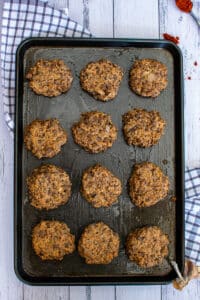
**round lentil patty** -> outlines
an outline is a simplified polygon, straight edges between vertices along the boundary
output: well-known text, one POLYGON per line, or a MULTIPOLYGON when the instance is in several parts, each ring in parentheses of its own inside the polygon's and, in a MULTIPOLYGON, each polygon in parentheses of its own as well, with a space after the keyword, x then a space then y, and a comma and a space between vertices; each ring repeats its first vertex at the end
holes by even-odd
POLYGON ((157 144, 161 137, 164 133, 164 131, 166 124, 165 120, 161 118, 159 111, 148 111, 144 109, 140 109, 136 108, 127 112, 123 116, 123 130, 125 138, 128 144, 140 147, 149 147, 157 144))
POLYGON ((102 222, 97 222, 99 223, 94 223, 87 226, 79 239, 78 248, 79 255, 84 258, 87 264, 109 264, 114 258, 118 256, 119 248, 119 242, 120 242, 118 234, 113 231, 112 229, 102 222))
POLYGON ((46 60, 40 59, 42 60, 37 61, 35 65, 31 67, 25 77, 29 80, 29 85, 32 90, 37 94, 42 95, 49 97, 54 97, 66 92, 70 89, 73 79, 72 73, 68 66, 64 62, 63 60, 57 59, 50 60, 46 60))
POLYGON ((86 91, 94 97, 95 99, 103 101, 107 101, 115 98, 117 95, 121 81, 123 76, 123 72, 122 68, 117 65, 106 59, 101 59, 101 60, 93 62, 88 63, 85 68, 82 69, 80 75, 80 82, 82 89, 86 91))
POLYGON ((87 151, 91 153, 98 153, 104 151, 112 146, 114 142, 117 138, 117 129, 112 122, 110 115, 99 111, 91 111, 89 112, 82 113, 79 122, 75 123, 72 127, 72 132, 75 142, 82 147, 87 151))
POLYGON ((168 75, 167 67, 163 63, 153 59, 142 59, 140 60, 136 60, 133 65, 130 71, 129 81, 129 85, 132 91, 141 96, 146 97, 150 97, 154 98, 158 96, 162 90, 164 90, 167 86, 168 82, 167 73, 168 75))
POLYGON ((155 266, 161 264, 163 260, 168 254, 168 250, 169 240, 167 235, 163 233, 161 229, 156 226, 150 226, 148 227, 144 227, 135 230, 129 234, 126 243, 126 251, 128 256, 130 260, 134 262, 143 268, 147 268, 155 266))
POLYGON ((57 154, 61 151, 61 146, 67 142, 67 134, 60 124, 57 119, 49 119, 45 120, 33 120, 30 124, 26 126, 24 133, 24 143, 27 149, 28 150, 39 159, 45 157, 51 158, 57 154))
POLYGON ((49 165, 43 165, 33 170, 32 174, 27 178, 28 193, 31 201, 31 205, 38 209, 44 209, 48 210, 50 209, 54 209, 64 204, 68 201, 71 194, 71 182, 68 174, 61 168, 54 165, 47 164, 49 165))
POLYGON ((43 260, 62 260, 65 255, 72 253, 75 249, 75 236, 70 233, 70 229, 68 227, 64 222, 56 221, 42 221, 34 227, 32 233, 32 242, 33 248, 36 254, 43 260))
POLYGON ((134 204, 139 207, 148 207, 154 205, 161 200, 167 196, 169 189, 169 181, 168 177, 164 175, 162 171, 158 166, 153 163, 149 162, 143 162, 135 165, 134 167, 132 175, 129 181, 129 188, 130 186, 129 192, 131 199, 134 204))
POLYGON ((122 188, 121 181, 115 176, 106 168, 105 167, 98 164, 89 168, 83 173, 82 182, 82 193, 85 199, 90 203, 96 208, 103 207, 108 207, 110 206, 117 201, 118 198, 122 191, 122 188))

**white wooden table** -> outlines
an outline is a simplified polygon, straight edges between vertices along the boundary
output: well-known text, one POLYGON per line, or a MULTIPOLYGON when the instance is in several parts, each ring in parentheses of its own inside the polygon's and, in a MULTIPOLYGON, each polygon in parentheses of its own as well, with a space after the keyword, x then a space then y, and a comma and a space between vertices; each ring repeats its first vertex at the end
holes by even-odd
MULTIPOLYGON (((87 27, 96 37, 162 38, 162 33, 167 32, 180 37, 180 46, 183 52, 184 58, 185 94, 185 117, 186 165, 190 167, 196 166, 200 166, 200 136, 199 132, 200 116, 200 66, 194 66, 194 60, 200 65, 200 32, 191 17, 187 14, 182 13, 176 8, 174 0, 56 0, 50 0, 69 8, 70 17, 87 27), (186 80, 189 75, 192 80, 186 80)), ((25 285, 16 278, 13 268, 13 142, 9 134, 3 119, 2 102, 0 105, 0 300, 19 300, 23 299, 28 300, 97 300, 136 300, 140 299, 159 300, 169 300, 173 299, 190 300, 195 300, 200 299, 200 281, 192 281, 184 291, 180 292, 173 289, 171 285, 163 286, 144 286, 74 287, 33 287, 25 285)), ((194 4, 200 16, 200 1, 194 1, 194 4)))

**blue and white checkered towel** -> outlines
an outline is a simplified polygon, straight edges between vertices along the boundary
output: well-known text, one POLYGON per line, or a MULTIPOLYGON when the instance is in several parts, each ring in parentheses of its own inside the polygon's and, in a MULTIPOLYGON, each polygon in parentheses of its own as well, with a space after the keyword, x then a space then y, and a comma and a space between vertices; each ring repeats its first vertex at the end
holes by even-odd
POLYGON ((42 2, 38 0, 5 0, 3 3, 1 37, 1 68, 2 72, 1 76, 2 80, 3 99, 5 119, 10 131, 13 131, 14 124, 15 92, 15 58, 16 50, 21 41, 29 37, 90 37, 91 35, 88 30, 85 29, 76 22, 72 21, 65 13, 52 7, 48 6, 47 2, 42 2))
MULTIPOLYGON (((9 128, 12 132, 14 125, 13 119, 14 115, 14 108, 15 104, 14 100, 15 82, 15 55, 17 47, 22 40, 28 37, 91 37, 91 34, 81 26, 69 18, 61 11, 47 5, 47 3, 36 0, 7 0, 3 1, 2 19, 1 53, 1 72, 5 118, 9 128)), ((186 257, 191 260, 200 265, 200 169, 186 170, 186 180, 185 184, 186 204, 185 216, 186 224, 186 241, 185 245, 186 253, 186 257)))
POLYGON ((186 257, 194 262, 198 265, 200 265, 200 169, 196 169, 186 170, 185 175, 185 238, 186 236, 185 247, 186 257))

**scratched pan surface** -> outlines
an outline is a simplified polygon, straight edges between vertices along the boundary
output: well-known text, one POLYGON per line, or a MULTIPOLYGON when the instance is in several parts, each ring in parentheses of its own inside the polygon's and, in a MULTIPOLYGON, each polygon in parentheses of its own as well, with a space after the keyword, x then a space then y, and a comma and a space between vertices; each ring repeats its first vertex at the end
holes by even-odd
POLYGON ((27 282, 34 284, 66 284, 131 283, 159 283, 169 281, 176 276, 168 261, 173 260, 178 262, 180 269, 183 265, 184 244, 183 227, 183 150, 182 143, 183 132, 182 124, 183 120, 182 111, 182 69, 180 52, 171 43, 159 41, 115 40, 89 40, 45 39, 30 39, 22 44, 18 50, 17 59, 17 91, 16 95, 17 107, 16 116, 15 189, 15 270, 19 277, 27 282), (31 243, 31 233, 33 226, 42 220, 60 220, 66 222, 75 236, 77 242, 84 227, 93 222, 103 221, 119 234, 121 242, 119 256, 107 265, 87 265, 79 255, 77 251, 60 261, 41 261, 33 251, 31 243), (59 166, 68 172, 72 181, 72 196, 67 204, 51 211, 38 211, 30 205, 27 195, 26 176, 43 163, 51 163, 59 166), (71 125, 79 119, 81 112, 97 110, 110 114, 114 123, 118 129, 118 138, 111 149, 99 154, 89 154, 73 142, 71 131, 71 125), (159 165, 165 174, 169 175, 170 185, 170 191, 168 196, 157 204, 149 208, 137 208, 131 203, 127 190, 127 182, 131 174, 134 164, 143 161, 150 161, 159 165), (162 264, 153 268, 143 269, 127 259, 124 247, 127 234, 134 229, 146 225, 157 225, 169 236, 170 242, 168 258, 164 260, 162 264), (73 72, 74 81, 69 92, 52 99, 34 94, 29 87, 24 75, 30 67, 39 59, 56 59, 63 59, 73 72), (122 67, 125 72, 118 94, 115 100, 104 103, 96 100, 80 89, 79 78, 80 71, 88 62, 106 58, 122 67), (122 114, 133 108, 144 108, 148 110, 158 110, 167 123, 165 134, 157 145, 146 149, 128 146, 124 140, 122 132, 122 114), (121 179, 123 186, 123 192, 118 202, 111 207, 95 209, 84 200, 80 193, 81 176, 84 170, 98 162, 104 165, 121 179), (23 128, 36 118, 42 119, 57 118, 66 130, 69 138, 68 143, 62 147, 62 151, 52 159, 37 159, 23 147, 23 128), (128 85, 128 73, 135 59, 148 58, 156 59, 164 63, 168 69, 168 87, 155 100, 140 97, 131 92, 128 85), (175 194, 177 198, 176 203, 170 200, 175 194))

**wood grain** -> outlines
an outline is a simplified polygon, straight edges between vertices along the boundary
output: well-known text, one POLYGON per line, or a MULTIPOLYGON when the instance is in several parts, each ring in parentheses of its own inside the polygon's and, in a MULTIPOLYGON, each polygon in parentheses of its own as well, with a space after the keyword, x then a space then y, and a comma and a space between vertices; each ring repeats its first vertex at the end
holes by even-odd
POLYGON ((159 33, 159 29, 158 0, 149 0, 148 1, 142 0, 134 0, 136 1, 127 0, 125 5, 123 0, 114 0, 114 37, 118 37, 141 38, 158 38, 159 33))
POLYGON ((3 113, 2 102, 0 108, 0 137, 1 135, 0 144, 0 209, 0 300, 9 300, 22 299, 23 295, 23 285, 16 277, 14 273, 13 258, 14 254, 13 253, 14 246, 13 245, 13 183, 13 142, 10 136, 7 128, 4 121, 3 117, 3 113))
POLYGON ((94 300, 92 299, 98 300, 107 299, 111 300, 112 299, 114 300, 115 298, 115 288, 111 286, 106 286, 102 287, 100 286, 98 287, 91 287, 91 299, 94 300))
POLYGON ((70 300, 89 300, 88 298, 87 291, 89 289, 84 286, 76 286, 74 287, 70 287, 70 300))
POLYGON ((116 290, 117 300, 126 300, 141 299, 145 299, 160 300, 161 298, 161 287, 159 286, 130 286, 128 287, 117 287, 116 290))
POLYGON ((198 132, 199 132, 200 120, 200 105, 197 105, 197 99, 199 99, 200 91, 200 80, 189 80, 185 82, 185 158, 186 166, 191 168, 195 167, 200 166, 200 136, 198 132))
MULTIPOLYGON (((160 18, 160 35, 161 39, 164 32, 180 37, 180 42, 179 46, 182 50, 184 66, 185 90, 185 142, 186 150, 185 148, 186 166, 191 167, 196 167, 200 165, 200 156, 199 152, 200 146, 200 136, 197 132, 200 124, 200 105, 197 104, 197 100, 200 94, 200 67, 193 65, 195 61, 199 62, 200 52, 200 40, 197 27, 190 15, 183 13, 179 10, 177 8, 174 1, 160 0, 159 10, 160 18), (188 76, 192 78, 188 81, 188 76)), ((200 9, 200 1, 194 3, 195 8, 199 13, 200 9)))
POLYGON ((62 300, 70 300, 70 288, 68 287, 34 287, 26 285, 24 285, 24 299, 31 300, 35 300, 39 299, 44 300, 42 299, 53 300, 57 299, 62 300))
POLYGON ((69 1, 69 14, 70 18, 76 21, 80 24, 83 25, 84 21, 83 10, 83 0, 76 0, 72 1, 69 1))
POLYGON ((113 35, 113 0, 96 0, 94 1, 89 1, 89 28, 92 34, 93 34, 97 37, 112 37, 113 35))
POLYGON ((190 282, 188 286, 187 286, 181 291, 174 289, 172 285, 167 285, 162 287, 162 300, 172 300, 170 299, 177 300, 188 300, 190 299, 195 300, 199 300, 199 291, 198 280, 194 280, 190 282))

